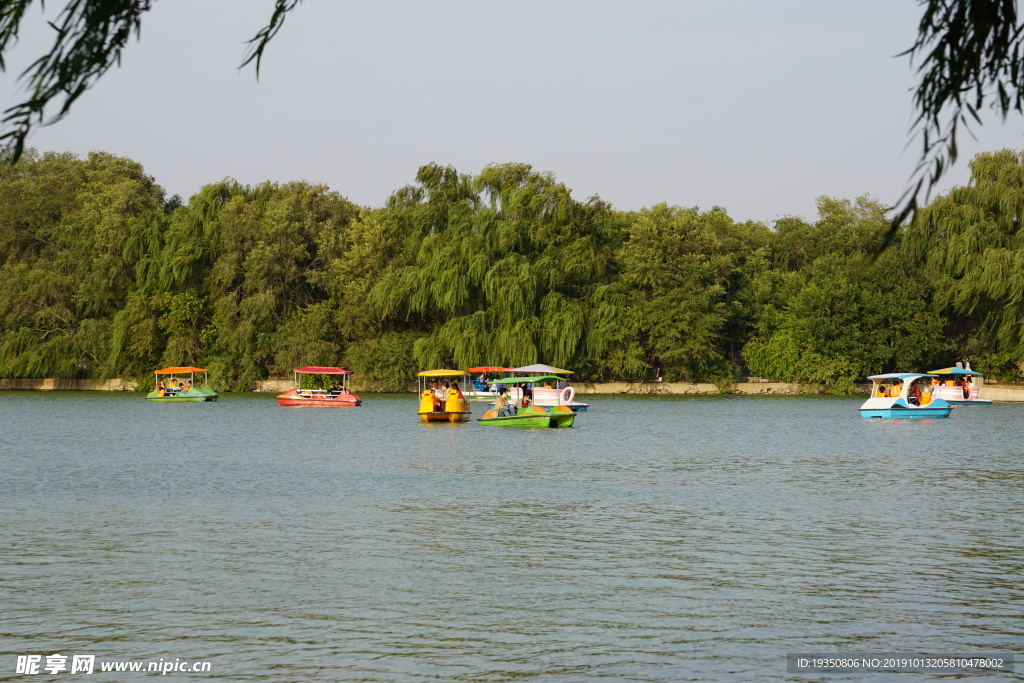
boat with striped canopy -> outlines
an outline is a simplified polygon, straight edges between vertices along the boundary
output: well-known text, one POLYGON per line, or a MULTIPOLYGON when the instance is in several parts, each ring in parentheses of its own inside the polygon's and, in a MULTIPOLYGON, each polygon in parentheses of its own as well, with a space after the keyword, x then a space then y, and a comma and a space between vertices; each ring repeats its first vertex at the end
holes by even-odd
POLYGON ((217 400, 218 394, 208 386, 208 370, 191 366, 174 366, 155 371, 156 388, 147 394, 146 399, 155 402, 213 402, 217 400), (189 377, 186 384, 185 376, 189 377))
POLYGON ((276 397, 279 405, 287 407, 351 407, 361 405, 361 398, 350 391, 349 380, 352 371, 332 366, 306 366, 301 368, 294 369, 294 384, 293 388, 276 397), (330 388, 301 388, 301 377, 310 375, 317 375, 335 378, 334 382, 330 388))

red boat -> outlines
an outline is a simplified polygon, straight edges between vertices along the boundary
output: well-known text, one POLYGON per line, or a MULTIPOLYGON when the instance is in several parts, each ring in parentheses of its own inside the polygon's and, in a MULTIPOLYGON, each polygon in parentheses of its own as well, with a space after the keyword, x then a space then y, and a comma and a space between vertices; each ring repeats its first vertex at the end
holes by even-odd
POLYGON ((345 407, 361 405, 361 399, 349 390, 349 376, 352 372, 338 367, 322 366, 307 366, 295 370, 295 387, 276 397, 279 405, 288 407, 301 406, 326 407, 345 407), (336 382, 330 389, 301 389, 300 376, 304 374, 311 375, 329 375, 340 379, 340 383, 336 382))

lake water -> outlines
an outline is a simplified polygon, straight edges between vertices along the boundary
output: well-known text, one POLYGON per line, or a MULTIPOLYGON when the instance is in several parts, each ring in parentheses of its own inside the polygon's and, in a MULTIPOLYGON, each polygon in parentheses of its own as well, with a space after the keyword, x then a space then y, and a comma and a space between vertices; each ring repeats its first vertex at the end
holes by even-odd
MULTIPOLYGON (((856 411, 861 399, 805 397, 583 397, 592 405, 571 430, 521 430, 417 422, 415 397, 366 395, 363 407, 344 409, 280 408, 270 395, 226 395, 216 404, 149 404, 137 394, 0 392, 0 606, 0 679, 37 680, 14 673, 18 654, 93 654, 99 660, 209 661, 211 673, 169 675, 192 679, 323 681, 591 681, 927 680, 911 674, 788 674, 786 653, 1020 653, 1024 626, 1024 403, 957 409, 948 420, 863 421, 856 411)), ((1024 679, 1024 664, 1017 672, 971 676, 971 680, 1024 679)), ((101 680, 134 680, 125 672, 101 680)), ((63 671, 57 681, 81 678, 63 671)))

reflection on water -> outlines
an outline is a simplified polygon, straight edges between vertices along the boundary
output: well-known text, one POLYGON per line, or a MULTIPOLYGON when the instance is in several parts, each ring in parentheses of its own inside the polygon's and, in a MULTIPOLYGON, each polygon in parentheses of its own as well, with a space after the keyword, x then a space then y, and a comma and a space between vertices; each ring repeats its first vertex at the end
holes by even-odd
MULTIPOLYGON (((414 396, 367 396, 359 409, 280 409, 270 396, 226 395, 216 404, 149 404, 136 395, 4 392, 0 396, 1 492, 5 653, 0 678, 13 674, 15 654, 94 654, 105 660, 208 659, 213 677, 237 680, 507 680, 529 676, 556 681, 811 680, 786 671, 786 652, 1011 652, 1021 643, 1024 552, 1019 526, 1024 498, 1023 404, 959 409, 947 421, 864 421, 857 413, 858 399, 744 397, 658 398, 596 397, 572 430, 518 430, 418 423, 414 396)), ((905 674, 880 674, 870 680, 905 680, 905 674)), ((864 680, 864 674, 828 680, 864 680)))

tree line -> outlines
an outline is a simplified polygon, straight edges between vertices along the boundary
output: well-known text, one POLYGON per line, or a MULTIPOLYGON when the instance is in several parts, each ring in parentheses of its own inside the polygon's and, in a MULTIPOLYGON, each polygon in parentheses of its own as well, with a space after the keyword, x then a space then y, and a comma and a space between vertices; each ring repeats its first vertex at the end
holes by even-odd
POLYGON ((661 204, 634 212, 619 211, 597 197, 581 201, 551 175, 522 164, 490 165, 474 176, 431 163, 378 208, 359 207, 325 186, 299 182, 245 186, 228 179, 205 186, 186 202, 165 192, 135 161, 97 152, 81 160, 76 155, 29 150, 14 164, 0 165, 0 376, 12 378, 133 378, 148 383, 154 369, 172 364, 208 367, 217 388, 240 391, 303 365, 342 365, 355 371, 362 390, 400 390, 423 368, 542 363, 573 369, 579 381, 706 381, 724 384, 749 375, 843 392, 868 374, 927 369, 965 358, 993 379, 1018 380, 1024 352, 1024 155, 1007 150, 974 158, 970 183, 935 199, 874 259, 875 249, 888 234, 887 208, 869 198, 819 198, 817 220, 786 217, 772 224, 734 221, 722 207, 704 211, 661 204))

